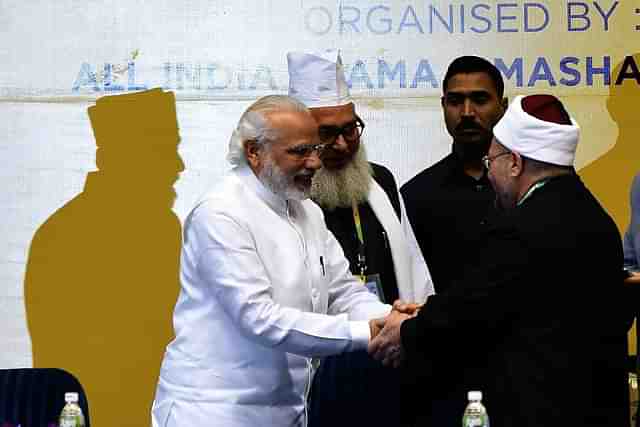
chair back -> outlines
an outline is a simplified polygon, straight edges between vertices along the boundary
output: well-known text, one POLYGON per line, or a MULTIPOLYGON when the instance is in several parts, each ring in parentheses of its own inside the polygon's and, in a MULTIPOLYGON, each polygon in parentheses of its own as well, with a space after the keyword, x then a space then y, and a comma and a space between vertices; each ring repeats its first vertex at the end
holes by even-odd
POLYGON ((18 369, 0 369, 0 427, 51 427, 58 426, 58 419, 61 411, 65 404, 64 396, 66 392, 77 392, 79 397, 78 403, 82 410, 85 418, 86 427, 90 427, 89 408, 85 393, 79 381, 71 374, 63 370, 55 368, 20 368, 18 369))

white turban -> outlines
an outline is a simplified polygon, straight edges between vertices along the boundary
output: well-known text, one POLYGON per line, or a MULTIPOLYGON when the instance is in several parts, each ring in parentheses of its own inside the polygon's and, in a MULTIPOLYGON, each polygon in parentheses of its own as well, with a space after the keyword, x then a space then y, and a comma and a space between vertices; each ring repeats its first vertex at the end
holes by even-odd
MULTIPOLYGON (((528 158, 557 165, 572 166, 574 162, 576 150, 579 138, 579 127, 574 119, 570 118, 571 124, 561 124, 540 119, 524 111, 522 101, 524 96, 517 96, 509 106, 503 117, 494 127, 493 133, 497 141, 508 149, 519 153, 528 158)), ((550 114, 555 114, 562 105, 560 101, 548 95, 532 95, 539 97, 547 97, 558 102, 544 105, 543 107, 553 110, 550 114)))
POLYGON ((347 104, 352 102, 349 92, 339 51, 335 50, 327 50, 319 53, 291 52, 287 54, 289 78, 289 95, 311 108, 316 107, 338 106, 347 104))

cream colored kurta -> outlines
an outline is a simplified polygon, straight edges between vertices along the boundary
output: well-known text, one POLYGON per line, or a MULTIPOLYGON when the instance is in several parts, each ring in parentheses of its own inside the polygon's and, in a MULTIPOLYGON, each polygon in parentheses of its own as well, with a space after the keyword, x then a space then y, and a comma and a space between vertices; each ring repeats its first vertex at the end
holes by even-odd
POLYGON ((306 398, 312 376, 312 358, 365 349, 369 340, 368 319, 388 314, 390 307, 382 304, 353 278, 338 242, 326 228, 321 210, 311 201, 287 201, 273 194, 260 183, 248 167, 235 168, 218 188, 203 197, 185 221, 181 263, 181 291, 174 313, 175 339, 169 344, 163 361, 152 413, 156 427, 306 426, 306 398))

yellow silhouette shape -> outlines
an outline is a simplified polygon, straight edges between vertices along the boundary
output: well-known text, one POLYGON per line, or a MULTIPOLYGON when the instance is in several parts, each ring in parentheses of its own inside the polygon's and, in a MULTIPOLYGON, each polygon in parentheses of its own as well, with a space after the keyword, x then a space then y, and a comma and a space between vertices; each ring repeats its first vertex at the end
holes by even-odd
POLYGON ((179 255, 181 239, 181 225, 171 209, 175 198, 173 186, 184 166, 177 150, 179 139, 174 94, 155 89, 143 92, 100 98, 88 111, 97 145, 96 162, 99 170, 88 174, 83 192, 59 209, 37 230, 31 244, 25 279, 25 300, 28 325, 32 340, 34 367, 59 367, 73 373, 83 385, 88 395, 92 427, 142 427, 150 425, 150 409, 165 347, 173 337, 172 314, 179 289, 179 255))
POLYGON ((618 127, 618 135, 615 145, 603 156, 580 170, 579 174, 587 186, 613 218, 621 231, 626 229, 629 219, 630 212, 629 203, 629 189, 634 176, 640 168, 640 122, 638 118, 637 107, 640 100, 640 73, 637 68, 640 64, 640 53, 637 53, 616 65, 613 72, 609 95, 607 99, 607 109, 612 119, 618 127))
MULTIPOLYGON (((637 114, 637 105, 640 100, 640 73, 637 67, 640 63, 640 53, 637 53, 617 64, 613 71, 609 95, 607 99, 607 109, 612 119, 616 123, 618 130, 618 135, 615 145, 603 156, 580 170, 579 174, 584 182, 615 221, 621 233, 626 229, 630 216, 629 193, 633 178, 640 168, 640 121, 637 114)), ((629 353, 634 355, 637 351, 636 337, 637 331, 636 324, 628 333, 629 353)))

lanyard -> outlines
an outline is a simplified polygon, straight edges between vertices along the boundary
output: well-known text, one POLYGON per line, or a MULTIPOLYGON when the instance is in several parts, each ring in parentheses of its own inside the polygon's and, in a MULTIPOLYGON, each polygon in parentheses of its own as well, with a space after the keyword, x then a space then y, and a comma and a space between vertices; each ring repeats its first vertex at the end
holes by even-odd
POLYGON ((552 178, 548 177, 542 179, 531 186, 522 198, 517 202, 517 206, 520 206, 526 200, 538 189, 544 186, 544 185, 552 178))
POLYGON ((365 253, 364 237, 363 235, 360 216, 359 209, 355 200, 352 204, 352 208, 357 237, 359 241, 357 259, 357 268, 358 266, 360 280, 365 283, 366 260, 365 253))

